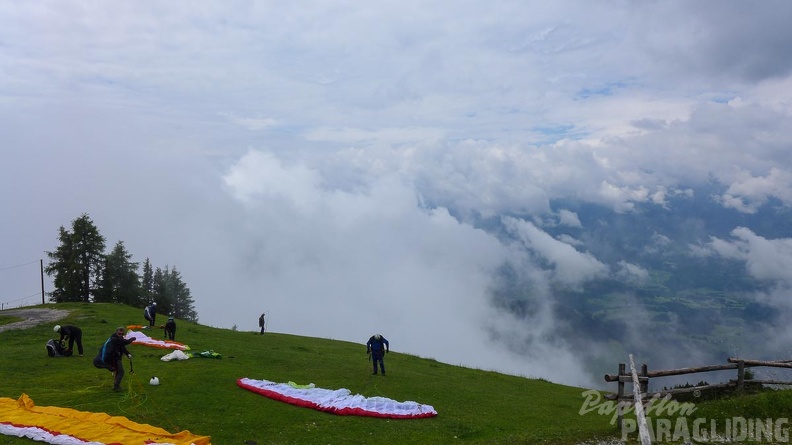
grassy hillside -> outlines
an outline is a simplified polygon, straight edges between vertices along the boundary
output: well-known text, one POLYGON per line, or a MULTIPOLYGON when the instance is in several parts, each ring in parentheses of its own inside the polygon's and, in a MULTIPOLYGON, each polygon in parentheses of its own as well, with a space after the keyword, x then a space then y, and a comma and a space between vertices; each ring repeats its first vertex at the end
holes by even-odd
MULTIPOLYGON (((113 392, 110 372, 94 368, 91 362, 101 344, 118 325, 143 324, 141 310, 110 304, 60 304, 55 307, 72 311, 60 324, 75 324, 84 330, 85 357, 48 358, 44 345, 54 335, 51 324, 0 333, 0 397, 16 398, 26 392, 37 405, 59 406, 126 417, 175 432, 187 429, 195 434, 211 436, 213 445, 244 444, 472 444, 573 443, 617 434, 606 415, 578 415, 583 400, 582 389, 535 380, 448 365, 398 352, 398 334, 390 334, 395 351, 386 356, 387 377, 372 375, 363 344, 272 333, 263 335, 214 328, 179 321, 176 340, 190 345, 193 351, 213 350, 223 355, 222 360, 198 358, 177 362, 163 362, 159 359, 169 351, 130 344, 134 374, 129 373, 129 360, 123 361, 127 372, 122 393, 113 392), (281 382, 312 383, 327 389, 345 388, 365 396, 382 396, 401 401, 410 400, 431 405, 440 413, 435 419, 393 420, 334 415, 274 401, 235 386, 237 379, 243 377, 281 382), (162 385, 150 386, 147 381, 156 374, 162 385)), ((29 440, 0 436, 0 444, 30 444, 29 440)), ((163 339, 161 329, 148 334, 163 339)), ((5 316, 0 322, 18 321, 5 316)))

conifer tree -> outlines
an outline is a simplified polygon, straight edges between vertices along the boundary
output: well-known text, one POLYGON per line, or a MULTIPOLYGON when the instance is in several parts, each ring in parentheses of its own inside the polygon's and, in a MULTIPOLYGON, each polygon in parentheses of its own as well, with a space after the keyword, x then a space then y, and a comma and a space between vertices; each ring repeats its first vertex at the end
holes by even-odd
POLYGON ((190 290, 186 285, 182 279, 181 274, 174 265, 170 272, 169 279, 171 283, 173 310, 172 313, 175 317, 191 321, 198 321, 197 313, 194 308, 194 301, 191 296, 190 290))
POLYGON ((148 257, 144 262, 142 277, 138 273, 139 263, 131 261, 133 255, 127 251, 123 241, 118 241, 110 254, 104 254, 105 239, 86 213, 73 221, 70 231, 61 226, 58 233, 59 246, 52 252, 46 252, 50 260, 45 269, 47 274, 54 277, 54 289, 50 294, 50 300, 56 302, 109 302, 141 307, 157 301, 159 313, 190 321, 199 321, 191 294, 176 267, 154 270, 148 257))
POLYGON ((158 267, 154 273, 154 299, 158 304, 158 312, 189 321, 198 321, 197 313, 194 308, 194 301, 191 296, 189 289, 183 281, 180 273, 174 265, 173 269, 166 266, 164 270, 158 267))
MULTIPOLYGON (((158 304, 164 304, 167 298, 168 293, 166 280, 162 269, 158 267, 154 270, 152 284, 152 289, 149 302, 158 302, 158 304)), ((163 305, 159 310, 162 313, 168 312, 163 305)))
POLYGON ((143 265, 143 272, 141 284, 141 291, 142 295, 141 299, 144 307, 148 302, 152 300, 154 292, 154 271, 151 264, 149 258, 146 258, 143 265))
POLYGON ((47 274, 54 277, 54 290, 50 294, 50 299, 57 302, 66 301, 74 301, 91 302, 96 288, 96 281, 104 262, 105 239, 87 214, 83 214, 72 222, 72 230, 68 231, 62 225, 59 229, 59 238, 60 244, 54 252, 46 252, 51 261, 45 269, 47 274))
POLYGON ((132 256, 125 248, 123 241, 119 241, 111 253, 105 256, 104 267, 102 268, 95 299, 96 302, 108 302, 119 303, 137 307, 142 306, 140 278, 137 273, 138 263, 131 261, 132 256))

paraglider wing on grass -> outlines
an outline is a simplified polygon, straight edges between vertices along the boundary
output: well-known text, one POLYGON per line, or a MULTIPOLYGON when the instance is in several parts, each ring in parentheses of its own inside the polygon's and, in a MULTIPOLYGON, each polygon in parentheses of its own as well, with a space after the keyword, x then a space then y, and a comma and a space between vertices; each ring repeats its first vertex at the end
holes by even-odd
POLYGON ((29 438, 39 442, 62 445, 152 444, 191 445, 210 445, 210 436, 198 436, 186 431, 171 433, 161 428, 134 422, 124 417, 114 416, 104 413, 96 413, 80 411, 68 408, 36 406, 25 393, 18 400, 2 397, 0 403, 0 434, 12 436, 29 438))
POLYGON ((222 355, 211 350, 204 351, 199 353, 197 352, 189 352, 185 353, 180 350, 175 350, 170 353, 162 357, 161 356, 161 361, 185 360, 196 357, 201 358, 206 358, 221 359, 222 355))
POLYGON ((333 390, 313 387, 315 385, 297 385, 291 382, 287 383, 277 383, 265 380, 257 380, 246 378, 241 378, 236 382, 240 387, 270 398, 298 406, 311 408, 339 415, 349 415, 401 419, 412 419, 434 417, 437 413, 432 406, 411 401, 399 402, 385 397, 365 397, 361 395, 352 395, 348 389, 333 390))
POLYGON ((184 344, 178 342, 166 340, 159 340, 151 338, 144 333, 131 330, 128 330, 125 338, 135 337, 134 344, 149 346, 158 348, 167 349, 190 350, 190 347, 184 344))

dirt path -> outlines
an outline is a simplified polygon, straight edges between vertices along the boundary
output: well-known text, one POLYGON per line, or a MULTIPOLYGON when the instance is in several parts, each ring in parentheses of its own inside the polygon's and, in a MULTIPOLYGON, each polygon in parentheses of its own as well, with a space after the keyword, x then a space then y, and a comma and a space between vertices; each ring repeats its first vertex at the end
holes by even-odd
POLYGON ((50 323, 64 318, 69 315, 69 311, 65 310, 51 309, 16 309, 0 311, 0 315, 24 318, 23 321, 2 325, 0 325, 0 332, 13 329, 26 329, 44 323, 50 323))

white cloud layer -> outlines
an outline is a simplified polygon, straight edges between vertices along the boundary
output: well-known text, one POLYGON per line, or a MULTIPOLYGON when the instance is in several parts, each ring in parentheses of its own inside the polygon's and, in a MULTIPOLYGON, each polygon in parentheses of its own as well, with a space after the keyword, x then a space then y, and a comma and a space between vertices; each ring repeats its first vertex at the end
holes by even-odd
MULTIPOLYGON (((644 279, 647 271, 632 263, 608 264, 587 252, 582 238, 552 238, 537 221, 552 221, 574 230, 586 229, 573 209, 553 213, 553 200, 575 200, 629 213, 639 202, 667 208, 670 196, 690 195, 693 185, 720 184, 719 205, 751 215, 764 205, 792 206, 792 52, 791 2, 770 0, 759 5, 738 1, 671 2, 563 1, 540 5, 514 0, 481 3, 427 2, 137 2, 129 3, 29 2, 0 4, 0 132, 2 139, 0 232, 5 236, 0 254, 1 302, 28 302, 39 286, 36 265, 6 269, 35 260, 56 247, 57 229, 87 211, 111 244, 122 239, 136 260, 177 266, 191 289, 202 321, 212 325, 255 329, 255 315, 270 310, 273 330, 362 342, 378 329, 400 350, 452 362, 579 383, 585 379, 564 343, 552 338, 552 316, 521 323, 490 305, 493 272, 506 263, 520 268, 537 287, 540 314, 553 312, 549 283, 576 287, 601 276, 644 279), (475 218, 501 218, 520 242, 512 245, 472 226, 475 218)), ((722 255, 743 258, 757 278, 782 280, 783 243, 736 230, 736 240, 714 240, 710 247, 722 255)))

